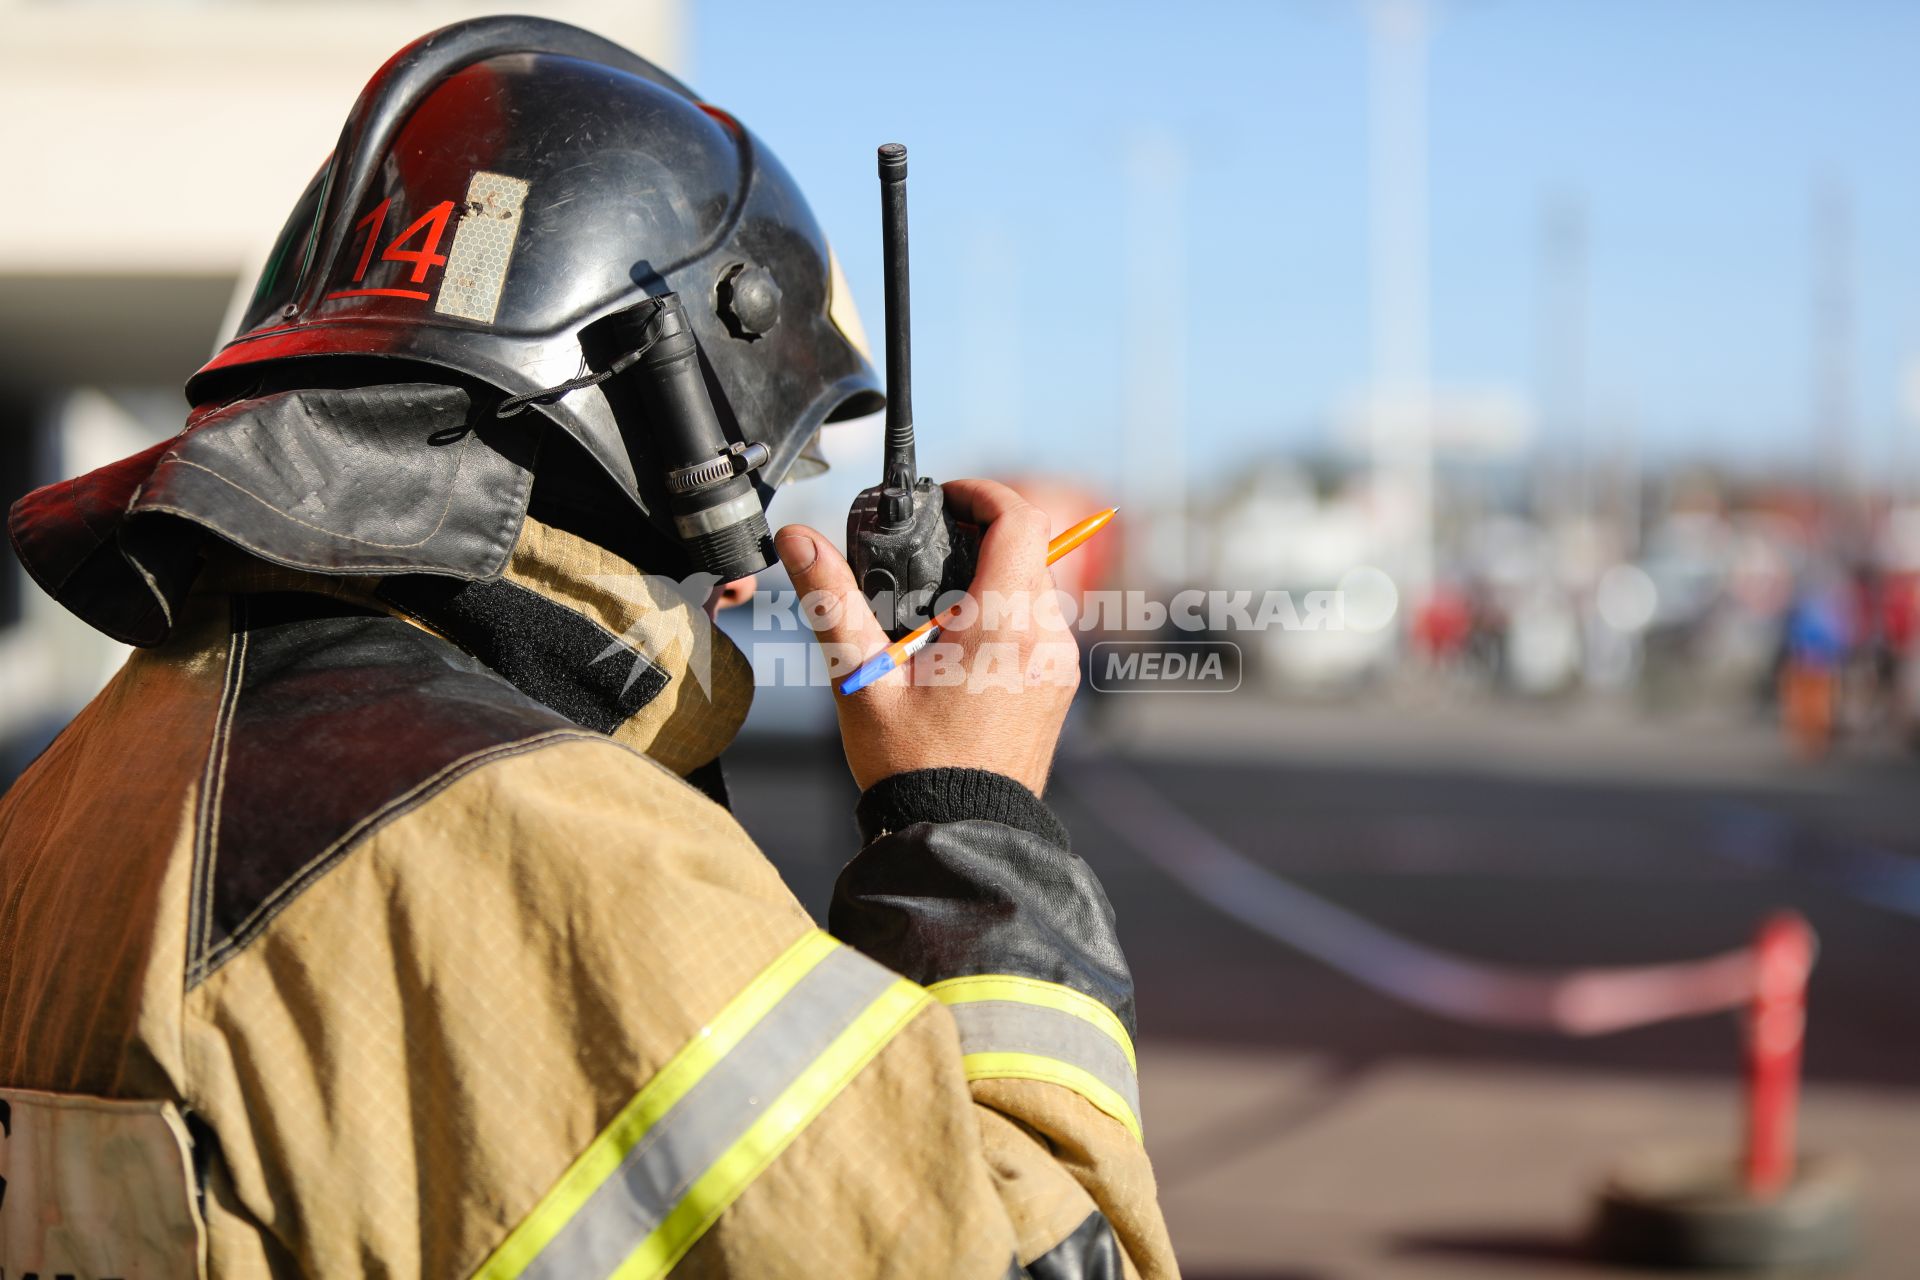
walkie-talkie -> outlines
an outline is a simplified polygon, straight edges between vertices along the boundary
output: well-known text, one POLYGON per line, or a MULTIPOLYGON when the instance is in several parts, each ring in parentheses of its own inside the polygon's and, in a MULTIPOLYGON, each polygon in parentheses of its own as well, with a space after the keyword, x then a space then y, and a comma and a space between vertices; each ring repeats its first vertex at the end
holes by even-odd
POLYGON ((878 164, 882 195, 887 397, 883 482, 860 492, 848 516, 848 557, 856 578, 889 635, 896 639, 928 619, 933 604, 950 591, 966 589, 973 578, 979 539, 971 527, 958 524, 946 508, 941 485, 917 474, 910 368, 910 297, 906 197, 907 151, 902 144, 890 143, 879 147, 878 164))

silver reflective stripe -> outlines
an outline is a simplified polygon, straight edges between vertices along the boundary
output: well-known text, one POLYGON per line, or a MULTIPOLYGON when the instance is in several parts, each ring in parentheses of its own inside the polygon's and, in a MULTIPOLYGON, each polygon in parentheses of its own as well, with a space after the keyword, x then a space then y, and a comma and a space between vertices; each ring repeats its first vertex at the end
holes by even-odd
POLYGON ((662 1222, 698 1177, 728 1151, 760 1116, 871 1003, 897 981, 897 976, 851 949, 840 946, 823 958, 699 1082, 647 1131, 622 1162, 520 1274, 545 1280, 577 1280, 611 1275, 662 1222))
POLYGON ((958 1026, 964 1054, 1016 1053, 1038 1055, 1080 1068, 1119 1094, 1136 1117, 1140 1111, 1137 1076, 1120 1045, 1088 1021, 1057 1009, 1008 1000, 982 1000, 948 1006, 958 1026))
POLYGON ((435 305, 436 312, 486 323, 494 320, 518 236, 529 183, 518 178, 481 171, 472 176, 435 305))

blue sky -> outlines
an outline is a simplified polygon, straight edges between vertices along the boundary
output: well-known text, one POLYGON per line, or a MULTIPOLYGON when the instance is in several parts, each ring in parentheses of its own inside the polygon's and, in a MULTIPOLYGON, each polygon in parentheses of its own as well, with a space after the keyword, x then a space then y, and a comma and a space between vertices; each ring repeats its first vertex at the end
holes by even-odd
MULTIPOLYGON (((1186 277, 1188 413, 1196 463, 1220 465, 1241 453, 1326 440, 1330 413, 1367 382, 1367 33, 1358 0, 1161 4, 800 4, 734 0, 694 5, 691 81, 742 119, 794 170, 839 249, 871 332, 881 326, 874 145, 896 139, 911 147, 917 416, 953 467, 1028 459, 1058 465, 1104 448, 1122 421, 1128 307, 1144 305, 1126 252, 1127 160, 1142 138, 1171 137, 1185 156, 1184 238, 1163 246, 1160 268, 1186 277)), ((1846 191, 1852 227, 1854 449, 1884 460, 1901 419, 1900 373, 1920 345, 1920 3, 1759 0, 1459 0, 1438 10, 1430 67, 1433 372, 1436 385, 1539 391, 1542 209, 1570 193, 1584 203, 1589 247, 1588 400, 1597 423, 1629 418, 1646 453, 1799 461, 1811 450, 1814 189, 1823 181, 1846 191)))

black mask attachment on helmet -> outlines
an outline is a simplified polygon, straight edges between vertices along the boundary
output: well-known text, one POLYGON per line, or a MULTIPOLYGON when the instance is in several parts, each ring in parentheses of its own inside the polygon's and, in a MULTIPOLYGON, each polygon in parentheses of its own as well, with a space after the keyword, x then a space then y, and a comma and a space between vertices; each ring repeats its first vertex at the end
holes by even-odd
POLYGON ((701 364, 700 348, 678 294, 666 293, 609 314, 581 331, 581 347, 637 462, 650 459, 659 470, 674 531, 695 568, 730 582, 767 568, 776 557, 764 507, 751 476, 771 458, 765 443, 729 441, 711 398, 701 364))

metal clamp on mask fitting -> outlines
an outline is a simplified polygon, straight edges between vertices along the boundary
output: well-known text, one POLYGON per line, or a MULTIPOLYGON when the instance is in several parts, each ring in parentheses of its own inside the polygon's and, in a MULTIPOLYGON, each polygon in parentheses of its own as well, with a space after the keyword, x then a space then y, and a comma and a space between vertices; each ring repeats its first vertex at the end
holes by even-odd
POLYGON ((603 375, 601 386, 623 423, 643 423, 648 435, 647 453, 662 467, 674 531, 697 569, 731 582, 768 567, 776 557, 764 508, 750 476, 771 458, 764 443, 729 442, 719 420, 703 376, 698 345, 678 294, 668 293, 608 315, 582 331, 581 342, 590 367, 603 375), (630 396, 636 401, 637 419, 621 403, 630 396))

